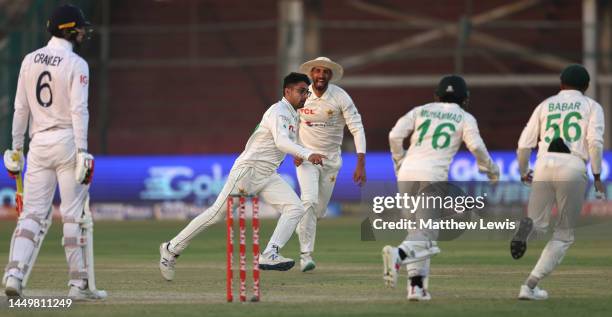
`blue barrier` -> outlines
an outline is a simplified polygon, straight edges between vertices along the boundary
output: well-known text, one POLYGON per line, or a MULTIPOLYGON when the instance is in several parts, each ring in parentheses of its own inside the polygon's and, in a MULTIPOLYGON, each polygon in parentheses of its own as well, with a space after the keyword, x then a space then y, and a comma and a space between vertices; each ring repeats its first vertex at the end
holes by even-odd
MULTIPOLYGON (((135 203, 169 201, 180 201, 204 204, 215 198, 221 189, 237 155, 192 155, 188 156, 96 156, 96 169, 93 184, 90 191, 93 202, 114 202, 135 203)), ((352 177, 357 157, 353 154, 343 154, 343 167, 338 176, 333 198, 336 201, 359 201, 360 192, 357 186, 353 184, 352 177)), ((469 152, 459 152, 455 158, 449 170, 449 180, 461 181, 485 180, 486 176, 479 174, 475 161, 469 152)), ((385 152, 367 153, 367 176, 370 181, 395 181, 390 154, 385 152)), ((515 152, 510 151, 499 151, 490 153, 500 168, 502 180, 519 180, 518 169, 515 152)), ((291 157, 289 155, 278 171, 294 189, 298 189, 296 176, 291 157)), ((0 178, 0 200, 13 202, 14 193, 14 181, 3 174, 0 178)), ((606 152, 604 156, 602 179, 609 179, 609 166, 612 161, 612 152, 606 152)))

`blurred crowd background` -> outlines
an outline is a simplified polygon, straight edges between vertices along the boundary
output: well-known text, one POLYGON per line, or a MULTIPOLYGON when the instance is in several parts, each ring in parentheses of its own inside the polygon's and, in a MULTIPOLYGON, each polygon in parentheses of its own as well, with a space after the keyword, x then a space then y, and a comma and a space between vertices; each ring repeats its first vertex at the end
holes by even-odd
MULTIPOLYGON (((280 98, 280 78, 306 60, 319 56, 330 57, 345 67, 345 77, 339 84, 351 95, 362 115, 366 131, 369 151, 388 151, 387 134, 397 119, 413 107, 431 101, 437 80, 444 74, 455 73, 465 75, 471 90, 470 112, 477 118, 486 145, 493 150, 512 150, 534 107, 545 98, 558 92, 559 71, 569 63, 583 63, 591 73, 592 83, 588 93, 603 105, 609 119, 612 99, 612 1, 590 0, 394 0, 260 0, 252 1, 230 0, 77 0, 69 2, 81 7, 95 27, 94 37, 79 50, 90 64, 90 150, 95 154, 122 155, 239 153, 266 108, 280 98)), ((28 52, 44 45, 49 37, 45 30, 46 21, 53 8, 68 1, 42 0, 0 0, 0 148, 9 148, 14 93, 21 60, 28 52)), ((352 151, 352 139, 347 132, 345 151, 352 151)), ((611 148, 609 123, 606 132, 606 150, 611 148)))

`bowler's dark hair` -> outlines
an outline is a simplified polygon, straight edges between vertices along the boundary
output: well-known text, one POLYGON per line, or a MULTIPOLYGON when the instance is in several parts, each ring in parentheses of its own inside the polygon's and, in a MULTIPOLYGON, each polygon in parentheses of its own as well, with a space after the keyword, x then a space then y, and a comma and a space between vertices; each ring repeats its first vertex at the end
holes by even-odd
POLYGON ((283 90, 301 82, 305 82, 308 86, 311 83, 307 75, 300 73, 292 72, 286 76, 283 81, 283 90))

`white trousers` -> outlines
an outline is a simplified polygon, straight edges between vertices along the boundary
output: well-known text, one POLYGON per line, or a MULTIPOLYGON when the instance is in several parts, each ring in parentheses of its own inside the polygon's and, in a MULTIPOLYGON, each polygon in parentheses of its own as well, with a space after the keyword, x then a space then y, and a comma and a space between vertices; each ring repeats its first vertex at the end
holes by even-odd
POLYGON ((533 183, 528 206, 528 215, 534 222, 534 234, 538 236, 546 232, 550 224, 552 206, 557 205, 558 215, 553 227, 553 236, 544 249, 536 265, 530 274, 540 279, 551 273, 562 260, 567 250, 574 241, 574 229, 584 201, 587 179, 585 163, 579 158, 573 155, 564 153, 548 153, 538 158, 535 166, 533 183))
POLYGON ((282 214, 264 252, 268 251, 274 246, 281 248, 287 243, 304 213, 304 209, 299 198, 295 192, 280 175, 275 172, 263 171, 253 166, 243 165, 232 167, 225 184, 215 202, 207 209, 191 221, 176 237, 171 240, 169 250, 178 255, 187 247, 194 237, 208 227, 224 218, 227 208, 227 199, 229 195, 242 193, 252 195, 257 195, 268 204, 272 206, 282 214))
MULTIPOLYGON (((436 170, 411 170, 403 165, 398 174, 398 190, 401 194, 406 193, 409 195, 417 195, 431 184, 437 182, 447 181, 447 174, 443 174, 436 170)), ((432 242, 436 241, 438 234, 438 230, 421 228, 417 225, 417 229, 409 231, 404 241, 398 246, 405 251, 412 249, 418 250, 429 248, 432 242)), ((408 277, 420 276, 427 277, 430 271, 430 257, 424 260, 407 264, 406 266, 408 277)), ((431 218, 432 215, 423 214, 417 210, 413 217, 418 221, 419 218, 431 218)))
POLYGON ((300 244, 300 251, 303 253, 312 253, 314 250, 317 220, 324 216, 335 185, 338 172, 342 164, 342 160, 340 154, 328 155, 328 158, 324 160, 324 166, 315 165, 305 160, 296 170, 301 192, 301 200, 305 210, 305 214, 299 223, 296 231, 298 235, 300 244))
POLYGON ((84 255, 82 249, 74 243, 81 235, 81 228, 77 222, 83 215, 85 201, 88 193, 88 185, 78 184, 75 179, 76 153, 76 146, 71 128, 39 133, 35 135, 30 144, 30 148, 27 158, 27 169, 24 182, 24 208, 16 227, 6 274, 22 280, 25 272, 16 266, 20 263, 28 263, 34 250, 34 242, 40 229, 41 221, 45 219, 51 207, 58 182, 61 202, 60 208, 63 224, 64 247, 69 268, 69 285, 82 286, 87 275, 84 269, 84 255))

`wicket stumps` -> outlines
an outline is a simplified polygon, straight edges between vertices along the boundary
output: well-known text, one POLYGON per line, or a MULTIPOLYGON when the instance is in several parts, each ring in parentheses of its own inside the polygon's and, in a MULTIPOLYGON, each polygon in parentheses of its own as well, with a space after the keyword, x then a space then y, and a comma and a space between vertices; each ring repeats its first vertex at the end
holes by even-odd
POLYGON ((233 257, 234 247, 233 243, 234 237, 234 231, 233 227, 234 221, 233 209, 234 199, 238 198, 239 204, 238 209, 239 231, 239 276, 240 280, 239 297, 241 302, 245 302, 247 297, 246 282, 247 261, 246 260, 246 203, 248 198, 251 198, 252 214, 252 238, 253 268, 253 294, 251 301, 256 302, 260 300, 259 258, 259 220, 258 216, 259 208, 258 196, 230 195, 227 201, 227 216, 226 220, 227 236, 227 254, 227 275, 226 279, 227 301, 232 303, 233 299, 233 257))

